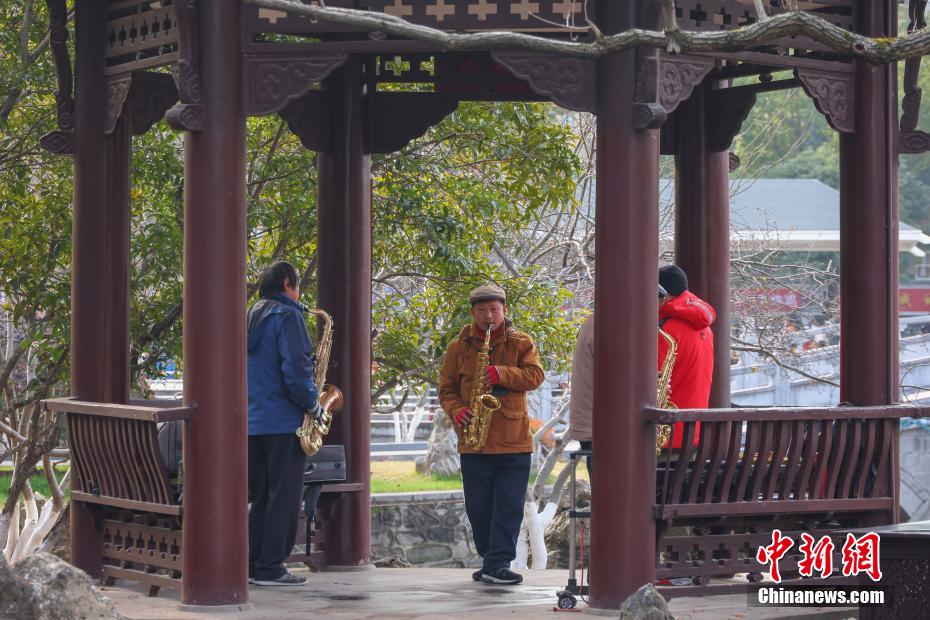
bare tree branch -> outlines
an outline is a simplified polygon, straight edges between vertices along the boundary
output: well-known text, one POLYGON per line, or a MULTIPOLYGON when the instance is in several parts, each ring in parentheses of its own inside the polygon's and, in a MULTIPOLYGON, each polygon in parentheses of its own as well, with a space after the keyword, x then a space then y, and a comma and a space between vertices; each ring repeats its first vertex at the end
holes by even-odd
POLYGON ((798 374, 812 381, 829 385, 837 388, 841 387, 839 383, 823 377, 814 375, 803 370, 786 362, 772 351, 764 347, 749 343, 747 343, 735 338, 731 338, 731 342, 740 343, 730 347, 735 351, 750 352, 758 354, 771 360, 778 366, 790 371, 798 374))
MULTIPOLYGON (((688 32, 675 29, 662 32, 633 29, 587 42, 577 42, 506 31, 480 32, 463 34, 444 31, 410 22, 392 15, 358 10, 302 4, 293 0, 244 0, 248 4, 305 16, 314 19, 431 43, 446 51, 486 50, 496 48, 518 48, 547 53, 586 58, 597 58, 640 46, 663 49, 674 48, 684 53, 731 52, 745 51, 775 42, 786 37, 805 36, 822 44, 835 52, 858 58, 872 64, 882 64, 930 54, 930 28, 899 38, 872 38, 847 31, 812 14, 796 11, 774 16, 734 30, 706 32, 688 32)), ((665 18, 666 27, 670 27, 672 21, 665 18)))

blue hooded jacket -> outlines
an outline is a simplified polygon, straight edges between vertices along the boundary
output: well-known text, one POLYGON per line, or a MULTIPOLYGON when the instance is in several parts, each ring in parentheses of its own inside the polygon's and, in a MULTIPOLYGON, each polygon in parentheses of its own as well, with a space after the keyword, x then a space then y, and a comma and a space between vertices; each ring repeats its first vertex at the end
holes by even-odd
POLYGON ((304 412, 316 407, 318 394, 313 379, 315 364, 314 350, 304 320, 305 307, 282 294, 276 294, 269 298, 261 298, 248 312, 248 435, 260 435, 294 433, 303 422, 304 412))

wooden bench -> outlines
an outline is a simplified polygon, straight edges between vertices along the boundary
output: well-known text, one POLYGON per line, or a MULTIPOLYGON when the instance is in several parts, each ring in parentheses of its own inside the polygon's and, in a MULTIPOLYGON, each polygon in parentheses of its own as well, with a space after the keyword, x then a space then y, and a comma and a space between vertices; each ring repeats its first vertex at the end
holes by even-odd
POLYGON ((88 504, 97 519, 103 535, 101 554, 103 566, 102 580, 107 585, 112 585, 117 578, 131 580, 147 585, 149 597, 156 595, 162 586, 180 590, 182 547, 181 525, 182 509, 160 456, 157 435, 157 423, 186 419, 194 412, 179 401, 133 401, 128 404, 95 403, 68 398, 43 400, 45 410, 66 413, 71 453, 72 481, 71 501, 88 504))
MULTIPOLYGON (((43 400, 45 410, 66 413, 69 428, 72 474, 71 500, 90 505, 102 530, 102 578, 105 585, 113 585, 118 578, 145 584, 148 596, 156 596, 161 587, 181 590, 183 544, 182 540, 183 504, 180 495, 181 487, 170 479, 159 449, 158 424, 188 419, 195 411, 177 400, 133 401, 128 404, 97 403, 67 398, 43 400)), ((365 484, 349 482, 336 484, 324 484, 317 512, 312 553, 294 553, 288 561, 305 563, 319 570, 327 568, 326 545, 326 525, 334 504, 344 493, 364 491, 365 484)), ((297 544, 304 545, 306 516, 302 511, 297 544)))
MULTIPOLYGON (((707 587, 710 577, 747 573, 749 581, 760 581, 762 568, 755 559, 757 548, 771 543, 771 531, 776 528, 796 541, 790 553, 797 553, 801 532, 835 537, 837 555, 842 547, 841 532, 853 528, 896 523, 898 507, 898 433, 900 417, 921 417, 922 408, 895 405, 874 407, 788 408, 693 410, 665 410, 646 408, 646 419, 655 424, 683 423, 682 450, 664 450, 657 460, 657 487, 655 507, 657 545, 656 578, 691 577, 695 586, 662 589, 666 597, 746 590, 746 584, 707 587), (694 444, 695 428, 700 421, 700 440, 694 444)), ((783 575, 797 575, 797 556, 786 556, 780 566, 783 575)))
POLYGON ((307 549, 307 515, 303 507, 300 513, 295 544, 295 550, 287 559, 287 563, 302 563, 316 571, 325 571, 329 566, 327 554, 327 537, 333 509, 337 501, 346 493, 356 493, 364 491, 366 485, 356 482, 341 482, 339 483, 323 483, 312 530, 311 548, 307 549))

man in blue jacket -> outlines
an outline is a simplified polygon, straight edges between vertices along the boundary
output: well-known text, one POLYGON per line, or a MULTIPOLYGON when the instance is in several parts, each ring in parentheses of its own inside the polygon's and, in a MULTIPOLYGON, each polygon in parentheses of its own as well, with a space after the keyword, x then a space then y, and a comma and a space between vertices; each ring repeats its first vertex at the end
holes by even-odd
POLYGON ((283 564, 294 546, 301 498, 306 457, 295 433, 307 411, 320 415, 317 390, 313 381, 315 358, 304 317, 307 308, 299 303, 299 277, 293 265, 281 260, 264 269, 260 281, 260 299, 248 312, 248 480, 251 505, 249 516, 249 581, 258 585, 275 586, 298 586, 306 583, 306 578, 289 573, 283 564))

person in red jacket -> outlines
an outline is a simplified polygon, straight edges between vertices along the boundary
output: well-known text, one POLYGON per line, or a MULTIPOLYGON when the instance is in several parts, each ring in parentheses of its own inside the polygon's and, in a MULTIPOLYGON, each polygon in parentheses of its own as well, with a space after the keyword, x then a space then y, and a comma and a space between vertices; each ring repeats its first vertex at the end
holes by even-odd
MULTIPOLYGON (((714 358, 713 334, 710 327, 717 315, 712 306, 689 291, 687 276, 678 265, 666 265, 659 270, 659 283, 668 294, 660 299, 659 316, 659 327, 677 342, 677 356, 672 371, 670 387, 670 399, 678 409, 708 407, 712 378, 714 358)), ((670 445, 674 449, 682 447, 683 423, 675 423, 670 445)), ((668 345, 665 339, 658 336, 658 369, 660 371, 668 353, 668 345)), ((699 438, 699 426, 695 433, 695 444, 699 438)))

